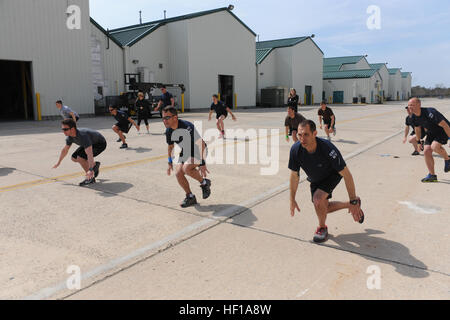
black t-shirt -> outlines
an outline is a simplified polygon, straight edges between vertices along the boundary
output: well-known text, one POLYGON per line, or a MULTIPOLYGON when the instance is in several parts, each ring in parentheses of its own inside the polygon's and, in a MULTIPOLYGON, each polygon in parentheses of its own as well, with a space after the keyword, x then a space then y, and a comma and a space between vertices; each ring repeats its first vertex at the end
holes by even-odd
POLYGON ((117 110, 117 114, 113 116, 120 125, 128 125, 128 115, 124 112, 120 110, 117 110))
POLYGON ((87 148, 93 145, 102 144, 106 144, 106 141, 104 137, 97 131, 91 129, 85 128, 80 128, 76 130, 76 135, 77 136, 73 137, 68 136, 66 139, 66 145, 71 146, 73 142, 74 143, 84 148, 87 148))
POLYGON ((172 145, 175 143, 182 148, 180 155, 180 157, 183 157, 183 161, 185 161, 191 157, 193 157, 197 159, 201 159, 201 153, 195 142, 202 138, 192 123, 184 120, 178 120, 178 129, 166 128, 166 141, 168 145, 172 145), (184 138, 188 138, 188 141, 184 140, 184 138))
POLYGON ((151 107, 149 101, 144 99, 140 100, 141 99, 137 99, 136 102, 136 111, 140 114, 146 114, 150 111, 151 107))
POLYGON ((287 103, 288 106, 294 106, 294 111, 297 112, 298 108, 299 97, 300 96, 296 95, 293 97, 289 97, 287 103))
POLYGON ((438 124, 443 120, 450 125, 450 122, 438 111, 434 108, 421 108, 421 114, 419 117, 414 114, 411 115, 413 125, 416 127, 420 126, 426 129, 430 134, 435 135, 442 135, 442 134, 446 135, 445 130, 438 124))
POLYGON ((300 141, 296 142, 291 148, 288 168, 298 173, 301 167, 304 170, 308 177, 308 181, 317 183, 322 181, 331 175, 338 173, 346 167, 346 164, 339 150, 330 142, 320 138, 316 138, 317 146, 315 153, 310 153, 301 145, 300 141))
POLYGON ((300 114, 301 113, 296 113, 293 119, 288 116, 286 117, 285 122, 285 126, 289 127, 290 130, 298 130, 298 127, 301 122, 307 119, 300 114))
POLYGON ((217 115, 227 115, 227 113, 228 113, 226 109, 227 109, 226 105, 221 101, 217 101, 219 102, 216 104, 212 103, 210 109, 215 111, 217 115))
POLYGON ((325 111, 324 109, 323 111, 321 107, 318 111, 318 115, 323 117, 323 121, 326 123, 331 123, 331 116, 335 115, 334 114, 332 110, 330 108, 326 107, 325 111))
POLYGON ((160 101, 163 101, 163 107, 164 107, 168 106, 172 104, 171 99, 172 97, 173 99, 173 95, 167 91, 166 93, 161 95, 160 101))

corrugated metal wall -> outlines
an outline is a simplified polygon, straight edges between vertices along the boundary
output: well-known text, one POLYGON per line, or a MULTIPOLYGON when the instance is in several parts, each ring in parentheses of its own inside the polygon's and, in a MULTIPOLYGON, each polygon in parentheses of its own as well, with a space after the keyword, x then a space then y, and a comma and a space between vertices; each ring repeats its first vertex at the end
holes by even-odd
POLYGON ((16 0, 12 1, 0 1, 0 59, 7 60, 31 61, 34 86, 34 91, 41 93, 42 115, 45 116, 59 115, 54 103, 56 99, 61 99, 80 114, 94 114, 94 107, 92 85, 90 36, 91 32, 89 14, 89 0, 16 0), (66 12, 69 5, 77 5, 81 10, 81 30, 69 30, 66 23, 68 18, 66 12))

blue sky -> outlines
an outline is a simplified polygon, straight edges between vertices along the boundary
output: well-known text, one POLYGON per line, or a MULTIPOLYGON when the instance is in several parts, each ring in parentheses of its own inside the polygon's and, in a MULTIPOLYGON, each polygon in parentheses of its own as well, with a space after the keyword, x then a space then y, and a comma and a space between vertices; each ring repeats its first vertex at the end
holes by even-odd
POLYGON ((319 0, 313 1, 295 0, 279 0, 275 1, 261 0, 196 0, 192 1, 180 0, 90 0, 90 15, 105 28, 111 29, 139 23, 139 10, 142 10, 143 22, 162 19, 164 9, 169 17, 227 6, 231 3, 235 6, 233 12, 258 35, 260 41, 316 34, 315 40, 327 57, 351 55, 367 55, 370 63, 388 62, 388 67, 398 67, 413 73, 413 85, 420 85, 431 88, 440 83, 450 88, 450 0, 415 1, 355 0, 339 1, 319 0), (370 15, 366 10, 371 4, 380 7, 381 30, 369 30, 366 23, 370 15))

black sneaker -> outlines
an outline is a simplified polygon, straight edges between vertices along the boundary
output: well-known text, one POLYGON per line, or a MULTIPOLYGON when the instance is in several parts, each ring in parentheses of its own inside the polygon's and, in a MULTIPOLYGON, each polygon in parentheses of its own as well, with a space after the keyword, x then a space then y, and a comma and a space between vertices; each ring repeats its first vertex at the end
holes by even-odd
POLYGON ((323 228, 318 227, 314 235, 313 240, 314 242, 318 243, 326 241, 328 236, 328 231, 327 227, 323 228))
POLYGON ((120 148, 120 149, 124 149, 128 148, 128 145, 125 143, 123 143, 120 148))
POLYGON ((79 186, 86 186, 90 184, 92 184, 96 182, 95 179, 96 178, 91 178, 93 179, 86 179, 80 183, 79 182, 79 186))
POLYGON ((438 182, 437 175, 434 175, 428 174, 426 177, 421 180, 421 182, 426 183, 431 183, 438 182))
POLYGON ((184 208, 195 205, 197 203, 195 195, 191 196, 193 197, 186 196, 186 197, 180 205, 183 209, 184 208))
POLYGON ((421 155, 420 154, 417 150, 413 152, 412 155, 413 156, 421 155))
POLYGON ((93 167, 94 173, 94 177, 95 179, 98 175, 99 174, 100 162, 95 162, 95 166, 93 167))
POLYGON ((204 185, 203 182, 200 186, 202 189, 203 195, 203 199, 207 199, 210 196, 211 192, 210 188, 211 184, 211 181, 209 179, 205 179, 206 183, 204 185))

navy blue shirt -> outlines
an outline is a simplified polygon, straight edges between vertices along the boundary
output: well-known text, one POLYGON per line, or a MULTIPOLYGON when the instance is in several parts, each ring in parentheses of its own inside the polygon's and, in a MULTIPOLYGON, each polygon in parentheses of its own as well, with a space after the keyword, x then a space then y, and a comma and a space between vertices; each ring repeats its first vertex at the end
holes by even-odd
POLYGON ((215 111, 217 115, 227 115, 227 108, 223 102, 219 100, 217 104, 212 103, 210 109, 215 111))
POLYGON ((128 125, 128 115, 124 112, 120 110, 117 110, 117 114, 113 117, 118 121, 119 124, 124 125, 128 125))
POLYGON ((161 95, 160 101, 163 101, 163 107, 164 107, 168 106, 172 104, 171 99, 172 97, 173 99, 173 95, 167 91, 166 92, 166 93, 161 95))
POLYGON ((317 146, 315 153, 310 153, 301 145, 300 141, 296 142, 291 148, 288 168, 298 173, 301 167, 304 170, 308 177, 308 181, 317 183, 322 181, 332 175, 340 172, 347 166, 339 150, 330 142, 320 138, 316 138, 317 146))
POLYGON ((445 130, 438 124, 443 120, 450 125, 450 122, 438 111, 434 108, 421 108, 421 115, 417 116, 414 114, 411 115, 412 121, 415 127, 420 126, 424 128, 429 132, 434 135, 445 134, 446 136, 445 130))
POLYGON ((179 157, 184 157, 183 162, 190 157, 199 158, 201 155, 195 143, 198 140, 202 138, 191 122, 186 121, 182 120, 178 120, 178 129, 166 128, 166 141, 168 145, 178 144, 182 149, 179 157), (183 137, 187 134, 189 135, 190 142, 183 142, 183 137))

